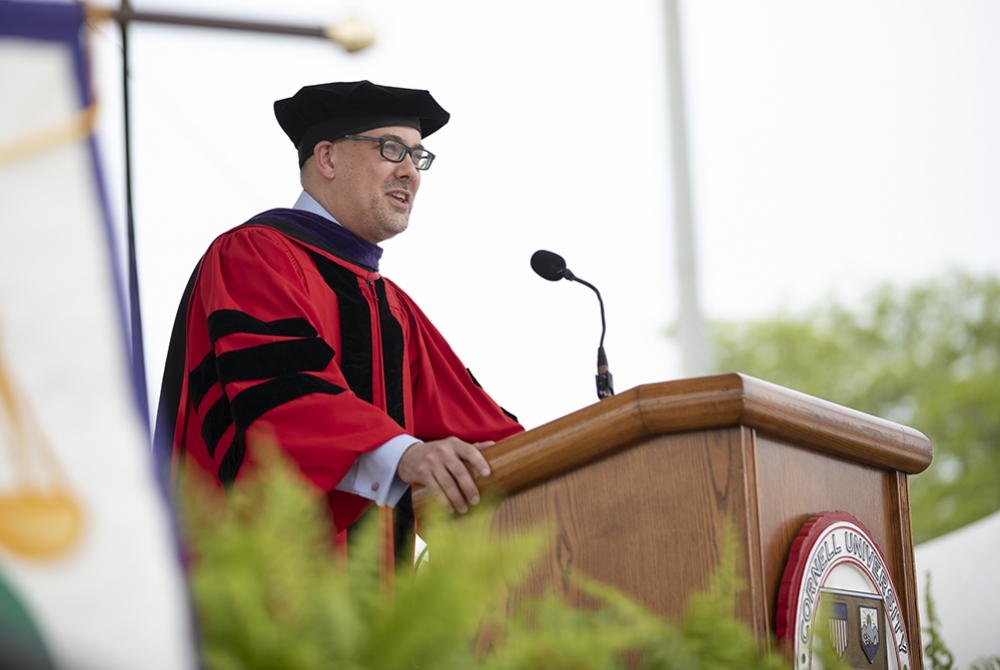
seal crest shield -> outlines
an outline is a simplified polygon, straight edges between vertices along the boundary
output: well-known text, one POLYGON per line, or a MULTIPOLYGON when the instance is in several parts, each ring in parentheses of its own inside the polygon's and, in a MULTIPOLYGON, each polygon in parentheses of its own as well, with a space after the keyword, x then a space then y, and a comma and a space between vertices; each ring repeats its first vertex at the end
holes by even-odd
POLYGON ((849 642, 847 604, 840 601, 834 601, 831 605, 830 622, 830 637, 833 646, 839 656, 843 656, 849 642))
POLYGON ((880 646, 880 641, 879 618, 877 609, 863 606, 859 606, 859 613, 861 641, 862 648, 870 663, 874 662, 880 646))

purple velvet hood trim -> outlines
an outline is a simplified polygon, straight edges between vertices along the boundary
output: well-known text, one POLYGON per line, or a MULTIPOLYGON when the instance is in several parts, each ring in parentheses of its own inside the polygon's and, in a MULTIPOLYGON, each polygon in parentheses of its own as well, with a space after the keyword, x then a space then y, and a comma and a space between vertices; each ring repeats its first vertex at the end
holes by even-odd
POLYGON ((342 226, 314 213, 296 209, 276 208, 262 213, 252 218, 247 224, 252 224, 258 219, 268 219, 280 221, 301 231, 321 243, 319 246, 339 256, 364 267, 377 272, 383 249, 357 236, 342 226))

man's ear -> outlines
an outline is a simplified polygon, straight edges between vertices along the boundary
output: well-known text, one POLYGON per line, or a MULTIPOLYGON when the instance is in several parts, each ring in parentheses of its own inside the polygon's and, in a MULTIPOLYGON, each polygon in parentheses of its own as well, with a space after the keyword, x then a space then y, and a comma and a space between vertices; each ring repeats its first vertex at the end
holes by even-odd
POLYGON ((322 176, 328 180, 333 180, 335 176, 334 159, 336 148, 332 142, 326 141, 320 141, 314 148, 313 155, 311 159, 322 176))

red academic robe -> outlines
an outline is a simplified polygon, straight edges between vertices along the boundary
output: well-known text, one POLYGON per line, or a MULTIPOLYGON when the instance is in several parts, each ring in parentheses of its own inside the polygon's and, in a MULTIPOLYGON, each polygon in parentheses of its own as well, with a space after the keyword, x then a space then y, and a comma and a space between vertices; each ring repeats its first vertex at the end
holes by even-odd
POLYGON ((293 237, 256 219, 215 239, 201 261, 187 304, 183 376, 173 433, 172 474, 189 459, 216 475, 223 485, 238 485, 248 459, 244 439, 249 428, 265 424, 310 481, 327 494, 336 527, 344 530, 372 503, 354 494, 334 490, 358 457, 404 432, 426 441, 456 436, 469 442, 503 439, 524 429, 485 393, 426 316, 398 286, 371 270, 344 259, 299 234, 293 237))

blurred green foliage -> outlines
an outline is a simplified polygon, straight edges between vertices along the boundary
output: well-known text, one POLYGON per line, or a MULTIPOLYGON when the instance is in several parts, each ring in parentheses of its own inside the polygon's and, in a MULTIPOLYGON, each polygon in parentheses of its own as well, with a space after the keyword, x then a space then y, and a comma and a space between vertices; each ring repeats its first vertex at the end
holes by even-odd
POLYGON ((759 649, 748 628, 734 616, 738 579, 735 541, 730 540, 710 591, 692 597, 680 626, 671 626, 612 588, 581 579, 578 585, 603 605, 593 611, 574 610, 553 596, 536 601, 509 597, 509 589, 523 579, 549 540, 533 532, 502 540, 490 534, 487 504, 459 520, 436 518, 421 525, 431 544, 430 565, 415 576, 398 576, 393 597, 380 595, 375 556, 375 528, 368 528, 360 544, 362 554, 353 556, 349 583, 345 565, 334 556, 324 502, 278 449, 252 446, 257 476, 238 485, 228 500, 207 477, 188 479, 182 489, 180 509, 199 626, 203 666, 211 670, 415 669, 550 670, 599 670, 620 668, 725 670, 787 668, 785 657, 759 649), (478 652, 475 640, 493 640, 478 652))
POLYGON ((940 622, 937 617, 936 608, 931 592, 931 575, 929 572, 926 577, 925 598, 927 616, 928 620, 923 628, 926 639, 924 650, 924 660, 931 670, 954 670, 954 656, 943 640, 940 630, 940 622))
POLYGON ((916 428, 928 436, 934 448, 934 461, 928 470, 910 478, 914 541, 923 542, 968 524, 1000 508, 1000 279, 956 273, 906 288, 884 285, 856 304, 846 305, 834 300, 800 314, 785 313, 755 321, 713 324, 715 368, 721 372, 737 371, 916 428))

